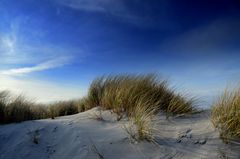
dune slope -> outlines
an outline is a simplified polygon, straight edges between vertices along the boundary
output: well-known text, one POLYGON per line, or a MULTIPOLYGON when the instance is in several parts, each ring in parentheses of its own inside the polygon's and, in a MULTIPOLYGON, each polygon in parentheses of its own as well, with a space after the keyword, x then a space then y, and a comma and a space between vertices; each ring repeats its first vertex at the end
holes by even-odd
POLYGON ((134 143, 129 140, 127 133, 122 129, 123 125, 128 123, 127 119, 119 122, 115 121, 115 116, 108 111, 104 111, 102 114, 104 121, 93 119, 94 113, 99 111, 99 108, 95 108, 86 112, 70 116, 60 117, 53 120, 49 119, 23 122, 23 123, 4 125, 0 126, 0 159, 44 159, 48 158, 55 159, 113 159, 157 159, 180 158, 187 158, 191 159, 196 158, 240 158, 240 144, 224 144, 218 137, 218 133, 214 129, 209 119, 209 113, 205 112, 187 117, 177 117, 166 120, 164 114, 159 114, 159 119, 158 128, 159 132, 156 145, 143 141, 134 143))

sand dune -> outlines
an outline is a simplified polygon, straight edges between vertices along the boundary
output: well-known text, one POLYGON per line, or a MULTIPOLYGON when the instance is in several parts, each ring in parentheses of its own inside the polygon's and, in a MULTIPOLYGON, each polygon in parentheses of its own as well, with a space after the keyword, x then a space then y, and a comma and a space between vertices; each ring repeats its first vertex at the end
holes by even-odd
POLYGON ((169 118, 168 121, 163 113, 158 115, 158 131, 157 144, 149 143, 145 141, 137 142, 133 142, 129 140, 128 135, 123 129, 123 125, 128 123, 128 120, 115 121, 115 116, 108 111, 103 111, 102 115, 105 120, 101 121, 91 118, 93 113, 97 112, 101 108, 95 108, 85 112, 70 116, 60 117, 53 120, 49 119, 23 122, 22 123, 5 125, 0 126, 0 159, 45 159, 49 158, 54 159, 94 159, 98 158, 111 159, 164 159, 177 158, 192 159, 196 158, 200 159, 234 158, 240 158, 240 145, 236 143, 234 144, 224 144, 219 138, 218 132, 214 130, 210 121, 208 111, 190 116, 169 118))

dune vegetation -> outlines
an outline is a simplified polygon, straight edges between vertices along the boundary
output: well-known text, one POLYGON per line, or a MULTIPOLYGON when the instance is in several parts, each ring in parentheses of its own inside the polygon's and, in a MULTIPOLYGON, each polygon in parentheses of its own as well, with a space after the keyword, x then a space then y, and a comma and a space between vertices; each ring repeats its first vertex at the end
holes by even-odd
POLYGON ((175 93, 173 89, 170 89, 166 80, 160 80, 157 76, 152 74, 146 75, 121 75, 101 77, 94 80, 91 85, 89 89, 88 98, 88 105, 91 107, 100 106, 106 109, 110 109, 118 115, 120 120, 123 113, 127 113, 128 116, 132 116, 134 111, 138 105, 141 100, 142 106, 149 110, 151 108, 156 110, 155 112, 161 110, 167 113, 175 115, 176 114, 181 114, 192 113, 196 111, 195 102, 194 98, 188 98, 182 95, 175 93))
POLYGON ((47 118, 52 118, 59 116, 69 115, 79 113, 94 107, 99 106, 103 109, 110 110, 117 115, 117 120, 121 120, 124 115, 131 118, 138 127, 139 129, 140 138, 148 138, 146 134, 150 134, 150 128, 145 131, 147 121, 144 119, 148 119, 152 116, 160 111, 162 111, 170 115, 192 113, 196 111, 194 100, 175 93, 173 89, 170 89, 166 80, 161 80, 156 75, 150 74, 145 75, 125 75, 105 76, 95 79, 91 84, 87 96, 81 99, 77 100, 62 101, 49 104, 38 104, 28 100, 22 96, 14 97, 7 91, 2 91, 0 94, 0 123, 8 123, 47 118))
POLYGON ((12 95, 7 91, 3 91, 1 92, 0 93, 0 124, 4 124, 8 123, 19 122, 28 120, 32 120, 48 118, 53 118, 59 116, 75 114, 79 112, 83 111, 83 104, 82 106, 81 100, 73 100, 60 102, 56 102, 52 104, 38 104, 32 101, 28 100, 23 96, 16 96, 16 97, 12 95))
POLYGON ((166 80, 160 80, 157 75, 151 74, 145 75, 125 75, 105 76, 95 79, 90 86, 87 98, 87 106, 92 107, 99 106, 105 109, 111 110, 113 112, 117 115, 117 120, 121 120, 125 114, 130 120, 132 124, 128 126, 124 126, 124 130, 128 133, 131 138, 135 140, 145 140, 149 141, 154 142, 154 136, 156 135, 153 118, 159 111, 165 112, 167 116, 181 114, 189 114, 193 113, 197 111, 195 100, 196 99, 188 97, 175 93, 173 89, 170 89, 166 80))
POLYGON ((18 122, 26 120, 30 120, 39 119, 47 117, 47 114, 46 109, 45 109, 41 106, 34 103, 25 99, 23 96, 11 97, 9 92, 5 91, 2 91, 0 94, 0 116, 1 118, 0 123, 7 123, 18 122))
POLYGON ((240 87, 239 87, 232 90, 228 89, 226 89, 214 104, 212 108, 211 116, 213 125, 218 129, 220 133, 220 137, 225 141, 228 142, 237 138, 240 138, 240 87))

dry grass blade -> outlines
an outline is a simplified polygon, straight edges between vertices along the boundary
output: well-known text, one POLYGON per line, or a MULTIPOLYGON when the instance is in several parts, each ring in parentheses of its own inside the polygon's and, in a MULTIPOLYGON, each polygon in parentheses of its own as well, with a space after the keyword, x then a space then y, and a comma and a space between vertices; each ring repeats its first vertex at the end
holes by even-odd
POLYGON ((195 105, 196 101, 194 98, 192 98, 188 100, 187 99, 186 101, 187 97, 184 97, 180 95, 175 95, 177 96, 172 97, 170 101, 169 106, 167 108, 167 113, 168 115, 173 114, 188 114, 193 113, 197 111, 195 107, 192 106, 195 105))
POLYGON ((157 130, 155 126, 156 123, 155 123, 154 119, 155 115, 154 115, 157 110, 157 107, 153 105, 150 105, 153 103, 141 100, 140 100, 135 108, 131 117, 130 118, 130 125, 128 126, 125 125, 123 128, 129 134, 131 139, 138 141, 141 140, 145 140, 150 142, 155 143, 155 138, 157 135, 157 130))
POLYGON ((123 75, 105 76, 98 78, 91 83, 87 97, 86 97, 81 100, 73 100, 56 102, 51 104, 37 104, 34 102, 28 100, 22 96, 15 98, 10 98, 8 92, 0 92, 0 123, 4 123, 21 122, 21 121, 39 119, 51 117, 53 119, 58 116, 70 115, 87 110, 94 107, 99 106, 103 107, 104 109, 108 109, 117 114, 117 120, 121 120, 125 113, 128 117, 132 117, 137 108, 140 100, 141 102, 149 104, 143 104, 143 109, 154 109, 157 111, 162 110, 171 114, 191 113, 194 109, 194 105, 192 100, 188 100, 184 97, 176 94, 172 90, 168 88, 167 81, 161 80, 154 74, 138 75, 123 75))
POLYGON ((84 111, 90 107, 87 107, 87 100, 83 99, 84 100, 73 100, 58 102, 51 104, 38 104, 32 101, 21 95, 16 97, 12 95, 7 91, 3 91, 1 92, 0 93, 0 124, 4 124, 16 122, 20 122, 28 120, 32 120, 48 118, 50 117, 53 118, 57 116, 70 115, 75 114, 79 112, 84 111))
POLYGON ((224 92, 214 104, 212 108, 211 118, 212 120, 213 125, 220 131, 220 137, 225 141, 227 142, 236 138, 240 138, 240 88, 236 88, 238 89, 230 90, 226 89, 224 92))
POLYGON ((120 120, 123 113, 125 111, 129 117, 137 105, 137 102, 140 100, 154 104, 157 103, 157 109, 165 111, 174 114, 191 113, 194 109, 194 103, 192 99, 189 100, 183 96, 175 94, 174 92, 168 88, 167 81, 163 80, 159 80, 156 75, 152 74, 145 75, 122 75, 110 76, 98 78, 94 80, 89 89, 88 98, 91 107, 97 106, 101 106, 106 109, 110 109, 118 115, 120 120))

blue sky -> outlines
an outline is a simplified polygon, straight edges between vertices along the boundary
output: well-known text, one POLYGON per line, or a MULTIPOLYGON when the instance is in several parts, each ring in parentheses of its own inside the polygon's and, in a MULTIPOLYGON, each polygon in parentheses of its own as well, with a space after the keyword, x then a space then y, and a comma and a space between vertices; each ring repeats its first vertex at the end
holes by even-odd
POLYGON ((42 102, 75 98, 85 95, 89 84, 95 77, 105 74, 132 73, 158 73, 169 79, 171 84, 179 91, 188 91, 209 103, 227 84, 239 82, 240 74, 240 5, 239 1, 223 0, 153 0, 149 1, 145 0, 43 0, 39 1, 33 0, 0 0, 0 90, 7 89, 17 93, 23 93, 30 97, 42 102))

